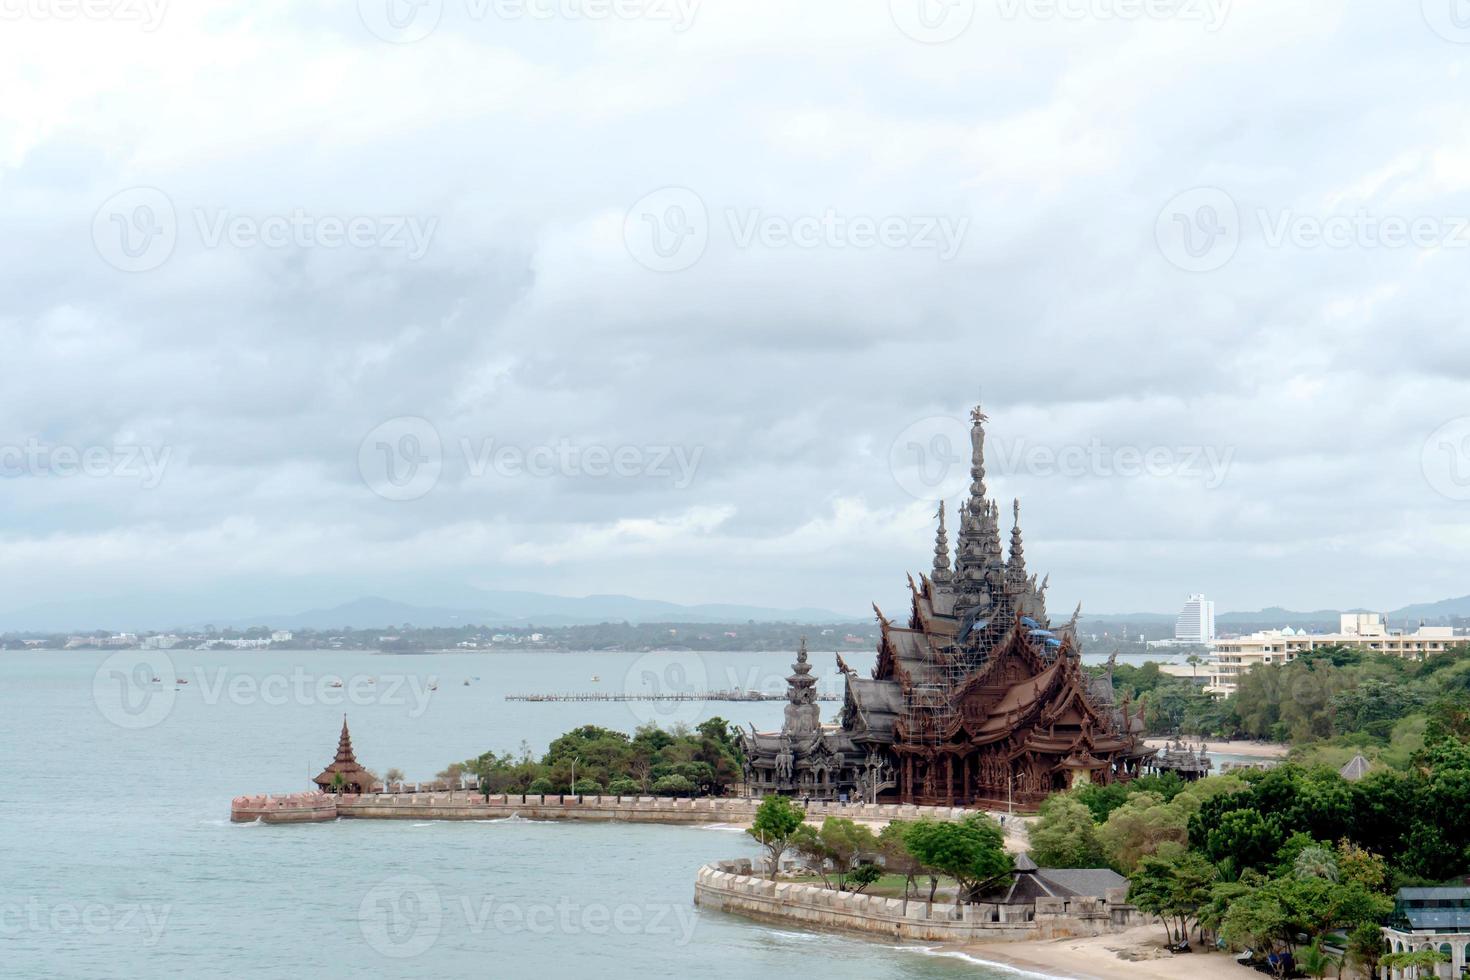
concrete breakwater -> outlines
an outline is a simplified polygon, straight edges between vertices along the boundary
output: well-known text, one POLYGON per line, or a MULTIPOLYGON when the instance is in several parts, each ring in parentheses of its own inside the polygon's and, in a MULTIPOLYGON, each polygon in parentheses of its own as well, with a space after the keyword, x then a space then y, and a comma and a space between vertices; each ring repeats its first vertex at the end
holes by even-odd
MULTIPOLYGON (((478 820, 518 816, 525 819, 550 820, 567 819, 669 823, 750 823, 761 801, 753 798, 688 798, 537 794, 481 795, 473 792, 457 791, 433 793, 395 793, 352 795, 301 793, 236 797, 231 804, 231 819, 236 822, 293 823, 353 819, 478 820)), ((809 820, 819 821, 831 815, 874 823, 925 818, 956 821, 972 811, 959 808, 812 801, 804 806, 809 820)))
POLYGON ((695 883, 695 903, 698 907, 795 927, 855 933, 875 938, 961 944, 965 943, 1087 937, 1116 932, 1148 922, 1147 917, 1126 901, 1127 888, 1113 888, 1103 896, 1039 897, 1033 903, 1017 905, 931 903, 833 891, 819 886, 773 881, 751 875, 750 861, 733 861, 700 868, 695 883))

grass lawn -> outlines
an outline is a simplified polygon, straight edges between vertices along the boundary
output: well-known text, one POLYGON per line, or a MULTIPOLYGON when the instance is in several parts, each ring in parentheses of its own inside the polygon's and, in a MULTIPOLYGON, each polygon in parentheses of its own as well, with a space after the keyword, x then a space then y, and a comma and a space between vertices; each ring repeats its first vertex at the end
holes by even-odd
MULTIPOLYGON (((906 881, 904 875, 886 874, 864 890, 863 894, 889 898, 903 898, 906 881)), ((952 878, 941 877, 935 901, 952 901, 956 885, 952 878)), ((797 883, 821 886, 823 882, 820 876, 810 873, 801 873, 790 875, 782 875, 780 880, 797 883)), ((915 879, 915 891, 909 898, 922 901, 927 899, 929 892, 929 880, 927 876, 920 876, 915 879)), ((828 879, 835 881, 835 876, 828 879)))

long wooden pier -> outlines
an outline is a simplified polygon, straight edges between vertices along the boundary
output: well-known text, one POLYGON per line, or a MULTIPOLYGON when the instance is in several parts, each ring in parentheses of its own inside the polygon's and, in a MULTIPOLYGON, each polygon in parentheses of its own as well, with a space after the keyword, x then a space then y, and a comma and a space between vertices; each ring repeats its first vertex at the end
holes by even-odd
MULTIPOLYGON (((719 690, 721 691, 616 692, 549 693, 545 694, 508 694, 503 698, 507 701, 540 702, 603 702, 704 701, 747 702, 782 701, 787 695, 745 690, 719 690)), ((819 694, 815 695, 818 701, 839 701, 837 694, 819 694)))

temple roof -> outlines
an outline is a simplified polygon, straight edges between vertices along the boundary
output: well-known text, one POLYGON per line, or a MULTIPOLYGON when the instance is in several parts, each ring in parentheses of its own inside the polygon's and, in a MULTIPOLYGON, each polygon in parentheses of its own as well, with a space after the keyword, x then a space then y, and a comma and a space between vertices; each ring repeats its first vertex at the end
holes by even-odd
POLYGON ((321 786, 332 785, 337 781, 333 778, 340 773, 344 784, 355 784, 365 786, 375 778, 356 761, 345 714, 336 755, 333 761, 313 781, 321 786))

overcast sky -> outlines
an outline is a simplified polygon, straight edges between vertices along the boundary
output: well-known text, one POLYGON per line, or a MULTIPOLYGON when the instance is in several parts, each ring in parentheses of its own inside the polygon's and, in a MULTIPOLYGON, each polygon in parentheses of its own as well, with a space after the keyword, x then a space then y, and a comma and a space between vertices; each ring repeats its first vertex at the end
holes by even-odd
POLYGON ((290 611, 370 594, 456 605, 476 587, 587 593, 902 612, 905 572, 929 567, 936 499, 965 487, 964 416, 982 394, 992 433, 991 487, 1005 503, 1019 494, 1030 567, 1052 573, 1053 610, 1170 611, 1201 590, 1227 609, 1396 605, 1470 593, 1470 331, 1465 327, 1470 261, 1470 34, 1446 0, 1365 3, 1258 0, 452 0, 343 3, 0 0, 0 340, 0 612, 80 597, 175 596, 182 615, 290 611))

